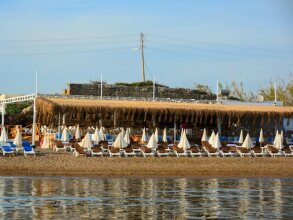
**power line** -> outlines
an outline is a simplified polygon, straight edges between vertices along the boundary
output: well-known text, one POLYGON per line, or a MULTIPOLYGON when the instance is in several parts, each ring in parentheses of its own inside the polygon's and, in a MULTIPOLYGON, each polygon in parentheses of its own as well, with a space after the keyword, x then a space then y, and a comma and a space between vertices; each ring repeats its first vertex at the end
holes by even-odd
POLYGON ((110 51, 114 51, 127 49, 131 49, 134 47, 125 47, 121 48, 117 48, 101 49, 86 50, 72 51, 65 51, 55 52, 37 53, 20 54, 14 53, 16 54, 10 53, 12 54, 0 54, 0 56, 33 56, 50 55, 55 55, 72 54, 89 53, 99 52, 110 51))

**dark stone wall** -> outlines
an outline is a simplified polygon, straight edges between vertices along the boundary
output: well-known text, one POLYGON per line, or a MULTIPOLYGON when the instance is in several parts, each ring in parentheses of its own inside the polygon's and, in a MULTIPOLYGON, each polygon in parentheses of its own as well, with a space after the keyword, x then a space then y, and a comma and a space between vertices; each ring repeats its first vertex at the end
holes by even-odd
MULTIPOLYGON (((181 88, 170 88, 166 86, 157 85, 155 94, 156 98, 186 99, 207 100, 213 100, 217 97, 213 94, 209 94, 201 92, 197 90, 181 88)), ((103 84, 103 96, 122 97, 139 97, 152 98, 153 94, 153 86, 129 86, 117 85, 103 84)), ((65 89, 64 94, 67 95, 85 95, 100 96, 101 90, 100 83, 76 84, 72 83, 68 85, 68 89, 65 89)))

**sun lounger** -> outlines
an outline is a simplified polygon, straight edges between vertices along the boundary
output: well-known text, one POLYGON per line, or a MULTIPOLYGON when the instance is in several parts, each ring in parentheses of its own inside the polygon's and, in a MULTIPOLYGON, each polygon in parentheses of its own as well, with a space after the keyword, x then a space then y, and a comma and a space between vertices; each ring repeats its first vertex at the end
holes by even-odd
POLYGON ((11 148, 8 144, 4 144, 1 146, 2 150, 3 156, 10 155, 14 156, 14 152, 12 148, 11 150, 11 148))
POLYGON ((120 148, 118 148, 110 147, 108 150, 109 155, 110 157, 117 156, 121 157, 121 153, 120 148))
POLYGON ((284 155, 283 151, 276 148, 272 145, 267 145, 266 148, 267 146, 267 151, 269 155, 273 157, 278 156, 282 156, 284 155))
POLYGON ((179 157, 182 156, 188 156, 188 151, 184 149, 178 147, 178 146, 174 146, 173 145, 172 150, 175 156, 179 157))
POLYGON ((268 154, 266 148, 267 147, 259 147, 255 146, 255 147, 251 149, 252 156, 256 157, 263 156, 267 156, 268 154))
POLYGON ((252 154, 251 150, 243 147, 237 147, 237 151, 238 155, 240 155, 240 157, 243 157, 248 156, 248 157, 252 156, 252 154))
POLYGON ((189 148, 189 153, 192 157, 199 156, 200 157, 204 155, 205 153, 204 154, 203 149, 201 149, 197 146, 191 146, 190 150, 189 148))
POLYGON ((35 156, 35 152, 31 145, 23 145, 22 148, 23 148, 23 152, 25 157, 28 155, 32 155, 35 156))
POLYGON ((210 157, 213 156, 219 156, 220 154, 219 155, 219 150, 214 148, 206 141, 202 141, 202 146, 205 153, 207 155, 210 157))
POLYGON ((86 156, 87 154, 85 150, 77 143, 75 143, 74 146, 73 156, 74 154, 76 157, 81 156, 86 156))
POLYGON ((92 157, 93 156, 103 156, 103 151, 100 147, 96 146, 95 146, 93 147, 89 150, 89 151, 92 157))
POLYGON ((126 147, 128 148, 124 148, 122 152, 125 157, 132 156, 136 156, 136 154, 134 150, 130 147, 126 147))
POLYGON ((141 150, 141 152, 144 157, 151 156, 155 156, 156 152, 151 149, 147 147, 142 147, 141 150))
POLYGON ((291 148, 290 147, 289 145, 287 148, 286 146, 283 150, 283 155, 284 153, 285 157, 289 156, 293 156, 293 152, 291 148))
POLYGON ((63 141, 55 141, 55 143, 53 145, 53 149, 58 152, 59 151, 63 151, 61 150, 66 151, 67 148, 64 143, 61 142, 63 141))

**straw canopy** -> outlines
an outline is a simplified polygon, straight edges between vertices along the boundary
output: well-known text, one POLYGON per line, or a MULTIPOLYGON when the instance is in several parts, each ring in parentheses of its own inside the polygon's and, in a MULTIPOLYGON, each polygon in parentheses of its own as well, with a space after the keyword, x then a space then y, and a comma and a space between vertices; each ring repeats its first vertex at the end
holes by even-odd
POLYGON ((82 147, 85 148, 89 149, 93 147, 93 144, 90 137, 89 133, 87 132, 85 136, 82 141, 82 147))
POLYGON ((207 132, 206 133, 206 128, 204 128, 203 134, 201 140, 202 141, 208 141, 207 132))
POLYGON ((250 149, 254 147, 254 146, 250 137, 249 133, 247 133, 246 137, 242 145, 243 149, 244 148, 250 149))
POLYGON ((264 140, 263 129, 260 130, 259 143, 264 143, 264 140))
POLYGON ((188 140, 186 135, 186 131, 184 130, 183 130, 182 137, 178 145, 178 147, 183 149, 186 150, 190 149, 190 144, 188 140))
POLYGON ((241 130, 238 143, 241 144, 243 143, 243 130, 241 128, 241 130))
POLYGON ((168 142, 167 139, 167 130, 168 129, 164 128, 163 133, 163 142, 167 143, 168 142))
MULTIPOLYGON (((115 112, 117 121, 123 120, 128 121, 140 120, 145 121, 154 118, 162 122, 173 122, 179 119, 193 123, 197 122, 201 123, 205 121, 209 118, 209 123, 213 123, 217 117, 221 117, 230 124, 238 121, 241 119, 247 120, 253 118, 261 118, 261 124, 265 123, 269 124, 271 119, 276 119, 281 121, 283 117, 289 118, 293 116, 293 107, 267 106, 251 106, 235 105, 213 104, 187 103, 165 102, 138 101, 120 100, 109 100, 87 99, 83 97, 83 99, 74 98, 38 97, 37 102, 38 121, 44 124, 55 122, 58 123, 58 115, 66 113, 66 120, 68 123, 95 122, 101 119, 113 118, 115 112)), ((252 123, 253 125, 256 121, 254 119, 252 123)))
POLYGON ((217 133, 214 138, 213 140, 212 147, 216 149, 220 149, 222 147, 221 144, 220 140, 219 133, 217 133))
POLYGON ((147 145, 147 149, 148 148, 155 150, 156 150, 158 146, 157 143, 156 139, 154 134, 153 133, 149 140, 147 145))
POLYGON ((214 131, 213 131, 208 141, 211 146, 214 142, 214 140, 216 136, 214 131))
POLYGON ((13 142, 13 144, 17 146, 18 147, 22 146, 22 135, 19 129, 20 128, 17 128, 17 132, 13 142))
POLYGON ((4 128, 3 126, 1 132, 0 141, 3 143, 5 143, 9 141, 8 136, 6 130, 5 126, 4 128))

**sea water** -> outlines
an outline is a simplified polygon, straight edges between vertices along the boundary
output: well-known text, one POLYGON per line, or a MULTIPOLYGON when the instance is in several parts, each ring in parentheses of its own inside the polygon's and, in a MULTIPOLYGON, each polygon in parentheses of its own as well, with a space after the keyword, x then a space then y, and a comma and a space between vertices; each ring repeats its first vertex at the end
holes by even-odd
POLYGON ((289 219, 293 218, 293 178, 103 178, 81 177, 0 177, 0 219, 7 219, 124 219, 204 219, 208 218, 237 219, 241 218, 252 219, 270 219, 282 218, 289 219))

